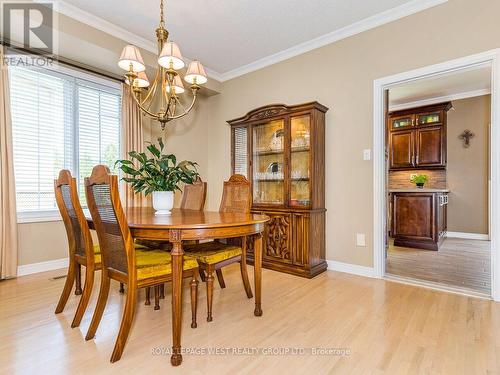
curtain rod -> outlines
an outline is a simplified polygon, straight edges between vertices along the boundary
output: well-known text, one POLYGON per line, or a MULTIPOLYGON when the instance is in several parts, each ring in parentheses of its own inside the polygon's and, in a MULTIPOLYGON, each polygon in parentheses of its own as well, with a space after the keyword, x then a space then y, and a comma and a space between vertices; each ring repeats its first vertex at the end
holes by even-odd
MULTIPOLYGON (((90 66, 74 61, 58 55, 51 55, 50 58, 57 62, 70 67, 75 68, 80 70, 116 81, 123 83, 124 79, 118 75, 90 66)), ((0 39, 0 44, 13 50, 19 52, 23 54, 30 54, 39 56, 43 56, 44 54, 40 52, 40 50, 30 48, 26 48, 4 39, 0 39)))

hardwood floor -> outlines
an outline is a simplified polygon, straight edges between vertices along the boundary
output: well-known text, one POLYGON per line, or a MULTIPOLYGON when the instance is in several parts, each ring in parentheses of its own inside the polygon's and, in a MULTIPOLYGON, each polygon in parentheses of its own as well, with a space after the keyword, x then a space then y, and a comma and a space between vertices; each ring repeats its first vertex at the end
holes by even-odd
POLYGON ((390 242, 386 264, 386 273, 393 275, 439 283, 447 286, 458 287, 485 294, 491 296, 491 276, 490 241, 485 241, 451 238, 446 238, 438 251, 429 251, 395 246, 390 242))
POLYGON ((500 374, 500 304, 485 300, 430 290, 387 281, 354 276, 329 271, 309 280, 268 270, 263 272, 263 317, 253 317, 253 300, 246 298, 241 281, 238 265, 230 265, 225 273, 227 289, 222 290, 217 287, 214 294, 214 322, 205 322, 205 288, 201 288, 198 328, 191 330, 188 293, 184 293, 183 348, 261 348, 261 355, 206 355, 186 354, 181 368, 171 368, 168 355, 156 354, 170 347, 170 289, 159 311, 154 311, 152 306, 144 306, 144 292, 140 295, 138 311, 122 360, 110 365, 109 360, 117 332, 125 297, 118 292, 118 284, 113 282, 109 302, 95 340, 87 342, 83 339, 96 301, 97 289, 79 328, 71 329, 70 325, 78 299, 72 295, 64 312, 56 316, 53 312, 65 279, 50 279, 63 274, 64 270, 22 277, 18 279, 0 282, 0 374, 31 374, 43 372, 53 374, 110 374, 147 373, 205 374, 330 374, 500 374), (308 348, 345 348, 351 352, 345 356, 311 355, 308 348), (263 355, 268 348, 295 348, 308 349, 304 355, 263 355))

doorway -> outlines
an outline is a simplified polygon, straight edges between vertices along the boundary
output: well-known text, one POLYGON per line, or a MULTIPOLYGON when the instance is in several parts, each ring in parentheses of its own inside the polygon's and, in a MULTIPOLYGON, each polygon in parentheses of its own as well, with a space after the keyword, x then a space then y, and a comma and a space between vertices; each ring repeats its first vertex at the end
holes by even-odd
POLYGON ((497 187, 499 158, 495 140, 500 136, 495 126, 498 114, 494 105, 496 98, 498 50, 424 68, 375 81, 374 204, 375 225, 374 272, 378 276, 496 299, 498 291, 494 276, 497 266, 495 230, 498 224, 496 219, 497 187), (425 188, 419 189, 415 183, 423 183, 425 188))

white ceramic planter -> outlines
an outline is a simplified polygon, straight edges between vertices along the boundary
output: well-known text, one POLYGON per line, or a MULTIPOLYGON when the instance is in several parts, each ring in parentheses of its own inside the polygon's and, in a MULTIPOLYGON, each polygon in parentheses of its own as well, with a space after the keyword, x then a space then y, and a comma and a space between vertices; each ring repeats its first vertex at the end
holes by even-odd
POLYGON ((170 215, 174 204, 174 192, 170 191, 154 191, 152 194, 152 204, 155 211, 155 215, 170 215))

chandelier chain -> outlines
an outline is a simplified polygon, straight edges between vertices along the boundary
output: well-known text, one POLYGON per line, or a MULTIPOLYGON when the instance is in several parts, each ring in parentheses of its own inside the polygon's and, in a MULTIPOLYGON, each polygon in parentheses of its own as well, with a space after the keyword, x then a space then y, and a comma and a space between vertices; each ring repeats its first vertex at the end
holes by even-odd
POLYGON ((160 0, 160 26, 164 27, 164 1, 162 0, 160 0))

